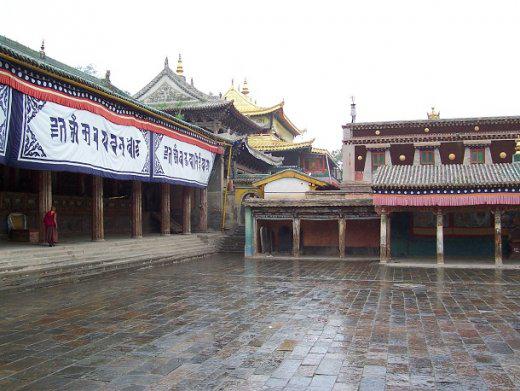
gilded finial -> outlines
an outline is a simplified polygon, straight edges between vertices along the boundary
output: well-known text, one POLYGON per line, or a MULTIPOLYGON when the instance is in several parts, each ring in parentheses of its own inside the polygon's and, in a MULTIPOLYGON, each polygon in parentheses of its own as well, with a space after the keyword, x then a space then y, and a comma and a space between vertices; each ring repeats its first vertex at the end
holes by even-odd
POLYGON ((247 79, 244 79, 244 81, 241 92, 243 93, 241 94, 248 95, 250 91, 249 90, 248 86, 247 79))
POLYGON ((182 76, 184 72, 183 69, 182 58, 180 52, 179 55, 177 65, 176 71, 177 75, 182 76))
POLYGON ((431 108, 431 112, 427 113, 427 116, 429 120, 433 120, 440 119, 440 113, 438 110, 436 113, 434 105, 431 108))
POLYGON ((45 51, 45 42, 46 41, 42 40, 40 52, 39 51, 40 57, 41 59, 45 59, 46 56, 45 51))
POLYGON ((164 68, 169 68, 169 65, 168 58, 166 55, 164 62, 164 68))

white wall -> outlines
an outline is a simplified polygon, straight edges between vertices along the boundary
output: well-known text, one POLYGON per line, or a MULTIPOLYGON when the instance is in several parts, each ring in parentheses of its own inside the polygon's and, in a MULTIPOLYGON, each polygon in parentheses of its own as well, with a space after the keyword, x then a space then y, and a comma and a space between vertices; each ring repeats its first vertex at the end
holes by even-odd
POLYGON ((264 199, 303 199, 305 196, 305 192, 312 190, 308 182, 295 178, 281 178, 265 185, 264 190, 264 199))

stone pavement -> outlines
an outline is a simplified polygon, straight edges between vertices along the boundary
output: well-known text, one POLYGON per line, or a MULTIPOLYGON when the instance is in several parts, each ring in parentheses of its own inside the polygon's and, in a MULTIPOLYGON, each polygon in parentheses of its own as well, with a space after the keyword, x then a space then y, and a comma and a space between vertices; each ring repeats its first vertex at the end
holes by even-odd
POLYGON ((246 261, 239 255, 215 255, 201 260, 102 277, 77 283, 19 293, 0 293, 0 390, 49 390, 339 390, 512 390, 520 388, 520 272, 511 270, 446 270, 380 267, 375 263, 357 263, 317 261, 246 261))

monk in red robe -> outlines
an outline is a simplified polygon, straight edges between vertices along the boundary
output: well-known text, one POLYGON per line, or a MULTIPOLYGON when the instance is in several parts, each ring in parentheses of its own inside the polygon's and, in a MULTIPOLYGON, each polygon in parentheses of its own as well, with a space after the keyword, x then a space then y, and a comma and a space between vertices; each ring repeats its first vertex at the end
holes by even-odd
POLYGON ((45 236, 46 240, 50 247, 54 247, 57 242, 58 238, 57 223, 57 218, 56 207, 52 206, 50 211, 46 213, 43 220, 45 228, 45 236))

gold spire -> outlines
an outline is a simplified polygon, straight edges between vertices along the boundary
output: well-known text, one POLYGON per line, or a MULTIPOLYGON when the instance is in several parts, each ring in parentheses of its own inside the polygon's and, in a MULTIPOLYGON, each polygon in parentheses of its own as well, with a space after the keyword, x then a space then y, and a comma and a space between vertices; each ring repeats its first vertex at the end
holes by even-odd
POLYGON ((177 65, 176 71, 177 75, 182 76, 184 72, 183 69, 182 58, 180 52, 179 55, 177 65))
POLYGON ((439 111, 435 112, 435 107, 432 106, 431 108, 431 112, 427 113, 428 118, 429 120, 433 120, 440 119, 440 113, 439 111))
POLYGON ((247 96, 249 93, 250 92, 248 87, 247 80, 248 79, 244 79, 244 83, 241 91, 242 93, 243 94, 247 96))

